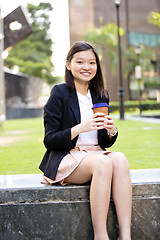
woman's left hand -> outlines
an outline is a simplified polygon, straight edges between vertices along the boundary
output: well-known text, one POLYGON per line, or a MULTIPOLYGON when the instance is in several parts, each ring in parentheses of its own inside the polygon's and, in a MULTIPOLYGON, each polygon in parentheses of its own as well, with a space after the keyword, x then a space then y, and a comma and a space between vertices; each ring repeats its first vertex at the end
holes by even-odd
POLYGON ((104 128, 109 131, 109 133, 114 135, 116 131, 115 123, 114 122, 111 116, 105 116, 104 124, 104 128))

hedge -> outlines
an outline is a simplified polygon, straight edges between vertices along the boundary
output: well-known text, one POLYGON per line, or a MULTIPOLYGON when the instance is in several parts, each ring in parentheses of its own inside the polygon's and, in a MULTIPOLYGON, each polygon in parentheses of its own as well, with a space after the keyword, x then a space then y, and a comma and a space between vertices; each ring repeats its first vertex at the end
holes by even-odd
MULTIPOLYGON (((147 100, 145 101, 141 101, 142 110, 160 110, 160 102, 158 102, 155 100, 147 100)), ((124 107, 126 112, 130 112, 135 111, 139 108, 139 101, 124 101, 124 107)), ((110 112, 114 112, 119 111, 119 102, 110 102, 110 112)))

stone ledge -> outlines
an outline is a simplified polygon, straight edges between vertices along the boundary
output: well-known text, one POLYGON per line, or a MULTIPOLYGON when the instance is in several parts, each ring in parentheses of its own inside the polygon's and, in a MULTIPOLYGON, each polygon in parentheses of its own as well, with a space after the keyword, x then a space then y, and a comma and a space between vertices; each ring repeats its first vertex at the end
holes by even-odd
MULTIPOLYGON (((57 240, 89 240, 93 239, 93 231, 90 217, 89 198, 89 185, 72 185, 63 187, 58 185, 54 186, 49 186, 40 184, 42 174, 33 174, 29 175, 0 175, 0 239, 5 240, 19 239, 26 240, 30 239, 37 240, 43 239, 46 240, 52 239, 57 240)), ((158 208, 160 204, 160 169, 147 169, 145 170, 131 170, 131 174, 133 190, 133 203, 132 226, 132 240, 160 240, 158 233, 160 228, 158 208)), ((111 240, 117 239, 118 235, 118 228, 114 205, 112 198, 111 201, 107 223, 110 237, 111 240)))

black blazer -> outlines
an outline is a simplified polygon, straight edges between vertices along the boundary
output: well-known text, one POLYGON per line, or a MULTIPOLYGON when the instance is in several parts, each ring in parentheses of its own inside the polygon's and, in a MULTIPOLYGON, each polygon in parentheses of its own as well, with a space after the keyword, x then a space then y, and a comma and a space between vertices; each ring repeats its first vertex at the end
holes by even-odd
MULTIPOLYGON (((44 172, 44 175, 54 180, 55 179, 58 167, 62 159, 69 151, 75 147, 78 137, 78 136, 71 141, 71 128, 76 125, 80 123, 80 110, 77 96, 75 87, 73 90, 69 90, 65 84, 61 84, 53 87, 52 91, 47 103, 44 107, 44 125, 45 131, 44 144, 47 150, 39 167, 42 172, 44 172)), ((108 135, 107 131, 104 129, 98 131, 98 143, 102 149, 112 146, 115 141, 117 137, 117 134, 111 138, 108 135)), ((107 102, 109 105, 109 98, 104 96, 100 97, 97 97, 94 91, 90 90, 92 98, 93 104, 100 102, 107 102)))

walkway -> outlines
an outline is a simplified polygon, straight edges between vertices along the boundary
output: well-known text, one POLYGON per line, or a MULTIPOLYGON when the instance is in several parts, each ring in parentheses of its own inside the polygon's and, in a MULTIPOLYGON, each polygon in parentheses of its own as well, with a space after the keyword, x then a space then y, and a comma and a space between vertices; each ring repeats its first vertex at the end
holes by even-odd
MULTIPOLYGON (((134 116, 127 114, 125 114, 125 118, 126 120, 141 121, 153 123, 160 123, 160 119, 157 118, 147 117, 134 116)), ((117 114, 111 114, 112 117, 116 119, 119 119, 119 115, 117 114)))

